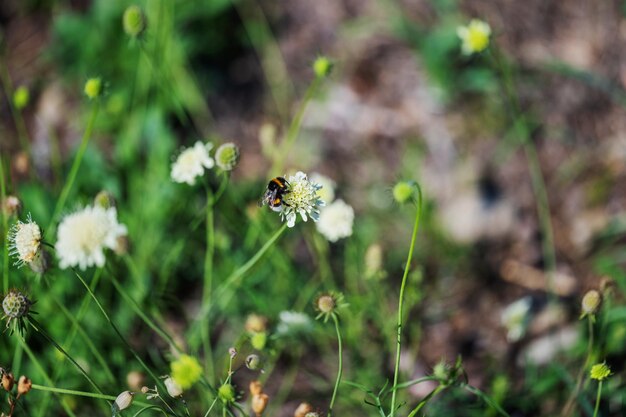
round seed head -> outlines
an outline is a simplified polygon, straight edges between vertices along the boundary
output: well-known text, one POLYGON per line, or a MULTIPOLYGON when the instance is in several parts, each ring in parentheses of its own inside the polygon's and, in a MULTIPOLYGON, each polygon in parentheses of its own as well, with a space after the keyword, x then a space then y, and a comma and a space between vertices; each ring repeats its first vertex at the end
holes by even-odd
POLYGON ((28 314, 31 303, 27 297, 22 293, 16 290, 11 290, 4 298, 2 304, 3 310, 5 315, 11 319, 18 319, 23 317, 28 314))
POLYGON ((224 384, 218 388, 218 395, 221 400, 225 403, 227 403, 234 402, 235 398, 235 391, 234 387, 230 384, 224 384))
POLYGON ((406 181, 401 181, 396 184, 393 189, 393 196, 395 200, 398 204, 403 204, 410 200, 413 196, 414 192, 414 187, 410 182, 406 181))
POLYGON ((593 365, 590 371, 590 375, 591 379, 596 379, 594 380, 602 381, 611 375, 612 373, 609 367, 606 363, 601 363, 593 365))
POLYGON ((19 86, 15 91, 13 95, 13 104, 16 109, 21 110, 27 106, 29 102, 30 96, 28 88, 24 86, 19 86))
POLYGON ((228 142, 221 145, 217 148, 215 155, 215 161, 218 167, 225 171, 230 171, 235 168, 239 159, 239 150, 237 146, 233 143, 228 142))
POLYGON ((136 5, 128 6, 123 15, 123 27, 126 34, 134 38, 140 36, 144 31, 146 27, 146 19, 144 14, 140 7, 136 5))
POLYGON ((101 95, 102 91, 102 82, 100 78, 89 78, 84 87, 84 91, 88 98, 93 99, 97 98, 101 95))
POLYGON ((322 56, 316 59, 313 64, 313 68, 315 75, 319 78, 327 77, 330 73, 334 64, 332 62, 328 57, 322 56))

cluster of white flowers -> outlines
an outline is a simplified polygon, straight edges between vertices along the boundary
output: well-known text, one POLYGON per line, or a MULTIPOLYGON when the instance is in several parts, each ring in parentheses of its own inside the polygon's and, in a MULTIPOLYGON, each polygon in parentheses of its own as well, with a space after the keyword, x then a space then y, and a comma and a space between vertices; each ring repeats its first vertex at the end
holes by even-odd
POLYGON ((309 217, 317 223, 320 213, 319 208, 325 205, 324 201, 319 197, 318 192, 322 187, 321 185, 310 181, 305 173, 300 171, 288 178, 289 187, 283 198, 283 207, 280 213, 282 219, 287 221, 288 227, 294 227, 298 213, 305 223, 309 217))
POLYGON ((186 183, 190 185, 194 185, 197 177, 203 176, 206 169, 212 169, 215 163, 213 159, 208 155, 213 146, 211 143, 204 144, 198 140, 193 147, 187 148, 181 152, 172 166, 171 173, 171 177, 174 182, 181 183, 186 183))
POLYGON ((321 198, 322 194, 327 205, 320 210, 319 220, 316 224, 317 229, 325 238, 331 242, 335 242, 340 239, 348 237, 352 235, 354 218, 354 211, 352 207, 340 199, 333 201, 335 196, 335 182, 331 179, 320 174, 315 173, 310 176, 325 186, 317 193, 321 198))
POLYGON ((96 205, 87 207, 66 216, 61 222, 58 229, 58 239, 55 247, 61 268, 73 267, 77 266, 83 269, 94 265, 100 267, 104 266, 105 260, 104 249, 110 249, 117 250, 120 240, 127 235, 127 228, 118 222, 116 207, 105 208, 96 205))
POLYGON ((30 214, 29 214, 26 222, 18 221, 11 230, 8 237, 9 243, 10 255, 17 258, 15 265, 22 266, 33 262, 39 252, 41 246, 42 236, 41 229, 36 223, 32 221, 30 214))
POLYGON ((213 147, 213 143, 204 143, 197 141, 193 146, 182 150, 172 165, 170 177, 173 181, 179 183, 186 183, 190 185, 194 185, 197 179, 203 176, 206 170, 213 168, 216 165, 224 171, 230 171, 236 166, 239 156, 239 150, 235 144, 228 142, 219 146, 215 153, 215 160, 209 153, 213 147))

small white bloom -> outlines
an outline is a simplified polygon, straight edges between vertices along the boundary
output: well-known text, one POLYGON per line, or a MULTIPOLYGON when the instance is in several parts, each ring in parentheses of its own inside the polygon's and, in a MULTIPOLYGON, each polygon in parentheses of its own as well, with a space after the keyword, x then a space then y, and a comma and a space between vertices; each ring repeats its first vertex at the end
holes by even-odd
POLYGON ((214 146, 210 143, 204 144, 198 140, 194 146, 183 150, 177 158, 172 166, 171 173, 171 177, 174 182, 181 183, 186 183, 190 185, 194 185, 197 177, 203 176, 205 169, 209 169, 213 167, 215 163, 213 159, 209 155, 209 151, 214 146))
POLYGON ((331 242, 335 242, 339 239, 348 237, 352 235, 353 224, 354 220, 354 211, 352 207, 344 202, 343 200, 339 199, 321 210, 319 220, 316 224, 317 229, 325 238, 331 242))
POLYGON ((176 398, 182 396, 183 392, 183 390, 181 386, 177 383, 176 383, 172 377, 168 376, 164 381, 164 385, 165 385, 168 393, 171 397, 176 398))
POLYGON ((512 303, 504 309, 501 315, 501 322, 507 330, 507 339, 511 342, 515 342, 521 339, 525 333, 528 322, 531 305, 531 297, 524 297, 512 303))
POLYGON ((291 333, 305 333, 312 329, 312 323, 310 317, 304 313, 292 311, 282 311, 279 315, 279 322, 276 329, 277 333, 284 335, 291 333))
POLYGON ((58 265, 62 268, 78 266, 83 270, 94 265, 101 267, 105 264, 104 249, 114 249, 118 248, 118 238, 126 236, 127 232, 126 226, 118 223, 116 208, 112 207, 106 209, 99 206, 88 206, 83 209, 68 215, 61 222, 58 229, 58 238, 55 248, 60 261, 58 265))
POLYGON ((18 257, 15 264, 21 267, 25 264, 33 262, 40 249, 41 245, 42 236, 40 227, 34 222, 32 220, 29 213, 26 223, 19 221, 13 226, 8 236, 9 243, 10 255, 18 257))
POLYGON ((280 213, 282 219, 287 221, 288 228, 295 225, 297 214, 300 214, 302 220, 306 222, 309 216, 316 223, 319 219, 319 208, 325 205, 317 193, 323 186, 309 181, 306 174, 299 171, 295 175, 288 178, 289 186, 288 192, 285 193, 283 199, 284 207, 280 213))
POLYGON ((319 198, 327 204, 329 204, 334 201, 335 195, 335 191, 336 183, 330 178, 324 175, 314 172, 309 177, 311 182, 316 184, 321 185, 322 188, 318 190, 317 195, 318 193, 319 198))

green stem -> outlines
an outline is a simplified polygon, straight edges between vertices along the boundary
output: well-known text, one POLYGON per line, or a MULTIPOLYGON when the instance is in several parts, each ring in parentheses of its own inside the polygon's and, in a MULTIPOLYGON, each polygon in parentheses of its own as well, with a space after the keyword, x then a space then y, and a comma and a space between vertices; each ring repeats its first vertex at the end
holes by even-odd
MULTIPOLYGON (((115 396, 98 393, 88 392, 84 391, 80 391, 47 386, 36 384, 32 384, 32 389, 47 392, 77 396, 84 397, 101 399, 106 400, 115 401, 117 397, 115 396)), ((133 401, 132 405, 138 405, 151 407, 156 408, 160 408, 154 405, 153 405, 139 401, 133 401)))
POLYGON ((336 314, 331 314, 335 325, 335 329, 337 334, 338 344, 338 368, 336 380, 328 412, 328 417, 332 417, 332 411, 338 390, 342 375, 343 371, 343 360, 342 358, 343 354, 343 350, 342 341, 338 319, 336 314))
POLYGON ((596 401, 594 410, 593 417, 597 417, 599 409, 600 402, 602 389, 602 381, 599 381, 597 393, 596 397, 596 401))
MULTIPOLYGON (((288 228, 286 222, 259 250, 255 255, 248 260, 245 264, 238 268, 228 277, 226 279, 216 290, 214 300, 219 300, 224 304, 228 304, 230 301, 236 288, 239 284, 239 280, 252 268, 285 231, 288 228), (231 290, 231 293, 227 295, 225 294, 227 290, 231 290)), ((214 304, 214 303, 203 305, 196 326, 209 315, 214 304)))
POLYGON ((510 415, 497 403, 493 400, 486 394, 479 389, 465 383, 460 384, 460 386, 467 391, 482 399, 486 403, 496 410, 498 413, 504 417, 510 417, 510 415))
POLYGON ((91 137, 99 107, 99 102, 97 101, 93 104, 91 113, 85 131, 81 140, 80 146, 75 157, 67 179, 61 192, 47 230, 52 231, 52 227, 54 223, 58 218, 64 208, 65 204, 76 178, 84 155, 91 137))
POLYGON ((287 159, 300 130, 303 117, 308 104, 316 92, 322 78, 316 77, 308 88, 301 104, 289 127, 286 138, 281 146, 282 154, 275 158, 270 172, 274 175, 282 175, 283 163, 287 159))
MULTIPOLYGON (((32 351, 27 344, 21 335, 19 335, 18 338, 19 343, 27 354, 31 361, 37 369, 42 377, 48 384, 52 385, 53 383, 49 376, 46 372, 38 358, 32 351)), ((65 411, 70 417, 76 417, 75 413, 72 410, 60 396, 56 395, 57 398, 62 407, 65 411)), ((37 384, 33 384, 33 387, 37 384)))
POLYGON ((395 388, 398 382, 400 358, 402 338, 403 312, 404 294, 408 275, 413 255, 417 234, 419 226, 422 208, 422 195, 421 188, 417 184, 418 197, 416 214, 409 251, 405 267, 400 290, 398 306, 397 323, 396 356, 395 360, 392 397, 391 404, 390 416, 393 417, 395 413, 397 391, 395 388))
POLYGON ((216 396, 211 404, 209 408, 205 414, 204 417, 208 417, 210 413, 215 405, 219 397, 217 396, 216 396))
MULTIPOLYGON (((211 303, 212 288, 213 282, 213 261, 215 244, 214 223, 214 198, 209 188, 207 187, 206 225, 206 247, 204 265, 204 286, 202 302, 203 305, 211 303)), ((207 324, 201 327, 203 349, 205 358, 205 368, 212 382, 215 381, 215 374, 213 366, 213 355, 210 338, 210 326, 207 324)))
POLYGON ((2 156, 0 156, 0 208, 2 215, 2 238, 4 243, 3 258, 3 290, 6 295, 9 289, 9 248, 7 243, 8 227, 8 217, 4 205, 6 202, 6 179, 4 173, 4 165, 2 156))
POLYGON ((563 408, 561 413, 561 417, 565 417, 569 415, 572 407, 582 387, 585 373, 586 369, 588 368, 592 361, 594 338, 593 325, 593 321, 592 316, 587 316, 587 320, 589 339, 588 338, 587 353, 586 358, 583 367, 581 367, 578 373, 574 390, 571 393, 568 400, 563 408))
POLYGON ((87 373, 55 340, 50 336, 36 320, 31 317, 28 320, 32 327, 47 340, 74 365, 78 370, 87 380, 99 393, 103 392, 99 386, 87 373))

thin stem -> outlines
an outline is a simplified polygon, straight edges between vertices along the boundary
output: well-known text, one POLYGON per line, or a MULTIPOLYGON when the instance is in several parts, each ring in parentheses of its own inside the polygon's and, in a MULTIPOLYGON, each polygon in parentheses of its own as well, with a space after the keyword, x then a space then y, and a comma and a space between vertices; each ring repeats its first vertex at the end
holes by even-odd
POLYGON ((51 231, 54 223, 60 215, 64 207, 77 175, 84 155, 91 137, 99 107, 99 102, 97 101, 93 104, 91 113, 78 150, 73 162, 70 172, 62 190, 58 200, 47 230, 51 231))
MULTIPOLYGON (((407 279, 413 255, 417 234, 419 226, 422 208, 422 195, 421 188, 417 184, 418 197, 416 214, 407 261, 405 267, 400 290, 398 306, 397 323, 396 356, 394 370, 394 376, 392 388, 397 386, 399 375, 399 369, 402 338, 403 313, 404 293, 407 279)), ((393 389, 392 394, 390 416, 393 417, 395 413, 397 390, 393 389)))
MULTIPOLYGON (((31 148, 25 123, 20 110, 16 108, 13 102, 14 87, 7 67, 5 57, 1 60, 5 63, 0 71, 0 77, 7 99, 16 127, 20 144, 24 149, 28 156, 29 160, 32 160, 31 148)), ((29 169, 32 173, 32 164, 29 164, 29 169)))
POLYGON ((50 336, 36 320, 31 317, 28 320, 32 327, 39 333, 47 340, 74 365, 85 378, 99 393, 103 392, 99 386, 87 373, 55 340, 50 336))
MULTIPOLYGON (((259 250, 256 254, 252 257, 243 265, 231 273, 231 275, 216 289, 213 299, 220 300, 223 304, 227 304, 232 297, 235 290, 239 283, 238 281, 252 268, 285 231, 288 228, 286 222, 259 250), (230 294, 225 294, 227 290, 232 290, 230 294)), ((215 303, 210 303, 203 306, 198 318, 197 325, 204 319, 208 317, 214 304, 215 303)))
POLYGON ((501 415, 505 417, 510 417, 510 415, 498 404, 494 401, 486 394, 479 389, 463 382, 460 386, 467 391, 482 399, 485 402, 497 411, 501 415))
MULTIPOLYGON (((207 187, 206 223, 206 247, 204 265, 204 283, 202 304, 210 304, 211 300, 213 280, 213 261, 215 244, 214 225, 214 199, 211 190, 207 187)), ((201 328, 203 348, 205 359, 205 367, 212 382, 216 379, 213 366, 213 356, 210 338, 210 329, 208 323, 201 328)))
POLYGON ((6 210, 4 206, 6 202, 6 179, 4 173, 4 168, 3 159, 0 155, 0 209, 2 213, 2 221, 3 231, 2 238, 4 243, 3 258, 3 290, 6 295, 9 289, 9 250, 7 242, 8 228, 8 218, 6 210))
POLYGON ((342 375, 343 371, 343 360, 342 358, 343 354, 343 350, 342 341, 338 319, 336 314, 331 314, 335 325, 335 329, 337 334, 338 344, 338 368, 336 380, 328 412, 328 417, 332 417, 332 411, 338 390, 342 375))
POLYGON ((209 408, 205 414, 204 417, 208 417, 210 413, 215 405, 219 397, 217 396, 216 396, 211 404, 209 408))
POLYGON ((564 417, 568 416, 581 389, 582 388, 585 371, 589 366, 592 360, 594 339, 593 325, 593 321, 592 316, 587 316, 588 337, 587 353, 586 358, 584 364, 580 369, 577 376, 575 388, 571 393, 561 413, 561 417, 564 417))
POLYGON ((281 147, 283 151, 281 155, 275 158, 270 172, 274 175, 282 175, 283 164, 289 155, 291 149, 300 131, 302 120, 308 104, 316 92, 322 78, 316 77, 308 88, 295 116, 294 116, 288 130, 287 135, 281 147))
POLYGON ((601 397, 602 387, 603 382, 601 381, 599 381, 597 393, 596 397, 596 401, 594 410, 593 417, 597 417, 599 409, 600 401, 601 397))
MULTIPOLYGON (((101 399, 106 400, 115 401, 117 397, 115 396, 98 393, 88 392, 84 391, 80 391, 47 386, 36 384, 32 384, 32 389, 47 392, 77 396, 93 398, 101 399)), ((132 405, 139 405, 151 407, 156 408, 160 408, 154 405, 134 400, 132 405)))

